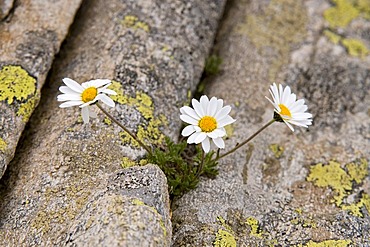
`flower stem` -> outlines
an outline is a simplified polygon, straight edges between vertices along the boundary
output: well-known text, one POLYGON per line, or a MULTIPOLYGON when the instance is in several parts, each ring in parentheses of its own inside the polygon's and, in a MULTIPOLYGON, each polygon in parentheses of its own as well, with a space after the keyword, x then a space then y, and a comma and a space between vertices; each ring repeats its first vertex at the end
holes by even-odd
POLYGON ((232 149, 224 154, 217 157, 216 160, 218 160, 232 153, 241 147, 246 144, 259 134, 261 132, 277 120, 273 119, 270 121, 262 127, 256 132, 246 140, 243 142, 237 145, 232 149))
POLYGON ((130 131, 124 126, 119 122, 110 114, 103 108, 101 106, 99 103, 96 103, 96 106, 108 117, 120 127, 127 133, 136 141, 138 142, 140 146, 144 148, 149 154, 150 155, 152 155, 152 152, 148 146, 147 146, 141 141, 139 139, 135 134, 130 131))
POLYGON ((196 176, 199 177, 203 169, 205 156, 205 153, 202 147, 201 149, 202 151, 201 162, 198 168, 198 170, 196 176))

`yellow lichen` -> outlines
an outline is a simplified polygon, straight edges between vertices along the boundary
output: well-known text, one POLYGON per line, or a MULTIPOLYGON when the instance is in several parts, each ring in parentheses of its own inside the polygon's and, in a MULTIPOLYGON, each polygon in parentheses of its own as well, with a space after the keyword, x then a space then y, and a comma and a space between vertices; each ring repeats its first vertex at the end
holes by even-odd
POLYGON ((127 157, 123 157, 122 159, 121 166, 122 168, 126 168, 131 167, 137 165, 135 161, 132 160, 127 157))
MULTIPOLYGON (((328 240, 321 242, 314 242, 311 240, 305 245, 303 246, 308 247, 345 247, 351 244, 351 240, 328 240)), ((301 244, 300 246, 302 246, 301 244)))
POLYGON ((325 30, 324 33, 332 43, 337 44, 339 44, 340 40, 341 40, 341 36, 340 36, 337 34, 331 31, 327 30, 325 30))
POLYGON ((123 20, 121 22, 122 25, 128 28, 132 28, 136 30, 137 29, 141 29, 145 31, 145 32, 149 32, 150 30, 149 26, 147 23, 140 21, 139 21, 138 17, 130 15, 126 16, 125 16, 123 20))
POLYGON ((273 152, 275 157, 278 158, 279 158, 283 155, 284 151, 284 147, 283 147, 278 144, 271 144, 269 147, 272 152, 273 152))
POLYGON ((8 104, 13 104, 14 99, 19 100, 26 100, 30 96, 34 94, 36 89, 36 80, 28 74, 26 70, 23 69, 19 66, 15 66, 9 65, 3 67, 0 71, 0 101, 5 101, 6 99, 8 104))
POLYGON ((215 241, 214 244, 215 247, 236 247, 236 241, 233 235, 229 232, 225 230, 219 229, 216 235, 215 241))
POLYGON ((263 233, 260 229, 259 226, 259 221, 256 219, 252 217, 248 217, 246 221, 247 225, 249 225, 251 227, 250 236, 256 237, 258 238, 262 238, 263 233))
POLYGON ((4 152, 5 151, 7 147, 7 143, 1 138, 0 139, 0 151, 4 152))
POLYGON ((105 116, 104 120, 103 120, 105 124, 110 125, 112 124, 112 122, 110 118, 106 117, 105 116))
POLYGON ((349 210, 351 214, 357 216, 362 217, 361 208, 366 207, 369 211, 370 207, 369 197, 365 192, 362 196, 362 199, 356 203, 348 204, 344 204, 343 201, 349 194, 353 189, 353 183, 359 184, 362 183, 365 178, 368 174, 368 170, 367 169, 368 163, 366 159, 360 159, 360 160, 346 164, 344 168, 341 167, 340 164, 334 161, 330 161, 328 165, 324 165, 320 163, 311 167, 309 176, 307 177, 307 181, 313 182, 316 186, 321 187, 330 187, 335 193, 333 202, 339 207, 344 210, 349 210))
POLYGON ((142 206, 142 205, 146 205, 144 202, 136 198, 135 198, 131 200, 132 204, 142 206))
MULTIPOLYGON (((135 98, 124 95, 123 89, 120 83, 113 81, 111 86, 109 88, 117 92, 117 95, 110 97, 115 101, 120 104, 124 104, 135 107, 145 119, 149 121, 147 124, 138 127, 137 136, 140 140, 145 143, 149 142, 152 144, 161 144, 165 137, 159 129, 159 127, 167 124, 166 116, 162 115, 158 117, 154 117, 154 109, 153 102, 150 96, 142 92, 137 92, 135 98)), ((131 136, 124 132, 120 132, 121 142, 133 145, 135 147, 141 147, 131 136)))
POLYGON ((366 46, 361 40, 355 39, 344 39, 343 38, 342 43, 346 48, 348 52, 350 55, 358 57, 363 58, 369 54, 369 51, 366 46))
POLYGON ((269 49, 270 54, 272 48, 273 55, 270 56, 272 59, 268 74, 270 80, 274 81, 277 74, 283 65, 289 63, 290 54, 290 50, 293 45, 304 40, 307 31, 306 24, 308 19, 306 10, 304 6, 304 2, 300 0, 272 0, 262 14, 257 15, 252 13, 247 15, 246 23, 238 26, 237 28, 238 32, 247 35, 252 43, 256 46, 259 52, 263 51, 263 49, 269 49))
POLYGON ((359 10, 355 8, 351 2, 347 0, 332 0, 335 4, 336 5, 324 11, 324 18, 328 21, 331 27, 345 27, 355 18, 360 14, 359 10))
POLYGON ((16 114, 18 116, 22 116, 23 123, 24 122, 28 122, 28 121, 32 114, 34 109, 35 109, 37 104, 38 104, 40 97, 38 93, 36 93, 34 97, 30 98, 29 100, 24 103, 21 104, 16 114))

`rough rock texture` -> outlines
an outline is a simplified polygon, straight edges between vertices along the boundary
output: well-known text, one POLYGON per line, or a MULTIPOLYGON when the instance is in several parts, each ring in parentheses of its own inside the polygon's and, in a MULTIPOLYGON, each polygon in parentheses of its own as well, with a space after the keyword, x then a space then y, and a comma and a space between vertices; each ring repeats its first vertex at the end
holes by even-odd
POLYGON ((196 190, 189 193, 176 202, 173 211, 173 223, 174 227, 173 246, 370 246, 370 182, 369 175, 370 147, 370 81, 369 30, 368 9, 361 7, 360 2, 342 0, 333 2, 317 0, 302 1, 290 0, 276 1, 230 1, 228 10, 216 40, 215 52, 222 58, 221 72, 206 89, 207 95, 220 97, 233 106, 232 115, 238 120, 233 126, 233 133, 226 143, 226 150, 244 140, 272 118, 273 108, 263 96, 269 96, 268 87, 273 81, 291 86, 298 96, 306 99, 310 111, 314 116, 314 125, 307 130, 297 127, 293 133, 283 123, 275 123, 246 146, 221 161, 219 165, 220 173, 215 180, 204 179, 196 190))
POLYGON ((45 81, 47 74, 50 69, 55 55, 59 50, 61 44, 68 32, 69 27, 73 20, 74 16, 80 5, 81 0, 63 1, 64 0, 50 1, 37 0, 27 1, 23 0, 17 1, 13 1, 6 0, 0 2, 0 179, 5 171, 7 166, 13 157, 17 144, 25 125, 39 101, 40 97, 40 91, 45 81))
POLYGON ((161 172, 154 165, 137 168, 121 169, 137 164, 145 153, 113 123, 95 108, 99 116, 88 124, 82 124, 79 107, 60 109, 56 98, 62 78, 69 77, 81 82, 94 78, 107 78, 115 80, 111 88, 118 92, 118 96, 112 97, 117 103, 115 109, 106 109, 145 142, 155 144, 161 142, 166 134, 176 139, 181 124, 178 110, 188 99, 189 90, 194 89, 201 76, 205 59, 212 45, 218 22, 222 14, 225 1, 219 0, 195 1, 148 1, 144 0, 122 1, 93 0, 84 2, 61 52, 53 66, 49 82, 43 89, 40 104, 31 119, 26 132, 12 162, 1 181, 0 198, 0 245, 27 246, 35 245, 46 246, 54 245, 87 246, 170 246, 172 233, 169 218, 169 206, 165 180, 161 172))

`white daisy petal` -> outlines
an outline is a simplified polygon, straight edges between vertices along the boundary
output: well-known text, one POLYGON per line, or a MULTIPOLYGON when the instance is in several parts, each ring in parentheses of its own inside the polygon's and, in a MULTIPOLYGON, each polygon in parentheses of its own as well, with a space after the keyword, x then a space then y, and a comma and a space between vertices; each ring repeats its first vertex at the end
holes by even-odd
POLYGON ((292 131, 294 132, 294 128, 293 127, 289 122, 285 121, 284 122, 291 130, 292 131))
POLYGON ((188 106, 185 106, 181 108, 180 111, 181 111, 193 118, 197 120, 200 120, 200 118, 197 114, 192 108, 188 106))
POLYGON ((283 102, 282 100, 283 96, 282 98, 283 94, 283 88, 281 84, 279 84, 278 93, 279 91, 279 100, 281 105, 283 102))
POLYGON ((198 121, 191 117, 187 115, 180 115, 180 119, 185 122, 189 124, 196 125, 198 124, 198 121))
POLYGON ((57 100, 60 101, 70 101, 68 100, 75 101, 81 101, 81 95, 79 94, 73 93, 75 94, 62 94, 57 96, 57 100))
POLYGON ((291 90, 289 86, 286 86, 283 92, 282 99, 282 101, 281 101, 284 105, 288 105, 287 103, 291 93, 291 90))
POLYGON ((217 102, 217 112, 219 112, 223 107, 223 100, 222 99, 218 99, 217 102))
POLYGON ((227 116, 230 112, 231 110, 231 106, 226 106, 224 107, 220 110, 218 112, 215 116, 216 119, 220 120, 227 116))
POLYGON ((182 136, 186 137, 191 135, 191 134, 195 132, 195 130, 193 126, 191 125, 186 126, 184 129, 183 128, 181 135, 182 133, 182 136))
POLYGON ((194 143, 198 144, 198 143, 202 142, 206 137, 207 139, 207 134, 203 132, 200 132, 196 138, 195 137, 194 143))
POLYGON ((207 136, 211 138, 215 138, 222 137, 226 135, 226 132, 220 129, 215 129, 214 131, 207 133, 207 136))
POLYGON ((110 89, 105 89, 100 92, 111 95, 116 95, 118 94, 114 91, 110 89))
POLYGON ((202 142, 202 147, 205 153, 209 153, 210 149, 210 143, 209 138, 205 138, 202 142))
POLYGON ((61 80, 68 86, 66 87, 68 87, 74 91, 80 93, 82 93, 84 89, 82 86, 75 81, 69 78, 65 78, 61 80))
POLYGON ((98 94, 95 99, 98 100, 100 100, 107 105, 111 107, 115 107, 115 103, 114 102, 111 98, 104 94, 98 94))
POLYGON ((81 101, 67 101, 69 102, 65 102, 58 106, 61 108, 64 108, 73 106, 77 106, 83 104, 83 102, 81 101))
POLYGON ((207 96, 206 95, 202 95, 204 96, 201 96, 200 101, 200 103, 204 113, 203 116, 207 114, 207 107, 208 109, 209 100, 207 96))
POLYGON ((224 140, 220 137, 218 138, 212 139, 215 144, 217 147, 222 149, 226 147, 225 146, 224 140))
POLYGON ((223 127, 227 125, 235 122, 235 119, 231 118, 233 117, 227 116, 226 117, 219 121, 218 126, 219 127, 223 127))
POLYGON ((271 87, 271 89, 273 94, 273 98, 276 104, 280 104, 279 94, 278 89, 275 83, 274 82, 272 86, 271 87))
POLYGON ((216 112, 218 104, 217 99, 216 97, 212 97, 210 100, 210 101, 207 108, 207 115, 210 116, 214 116, 216 112))
POLYGON ((189 144, 193 144, 195 140, 200 133, 196 132, 197 133, 193 133, 192 136, 191 134, 187 140, 188 145, 189 144))
POLYGON ((82 86, 87 86, 88 84, 88 87, 94 87, 98 88, 110 83, 111 83, 111 80, 105 79, 94 79, 96 80, 91 80, 82 84, 82 86))
POLYGON ((89 109, 89 116, 93 118, 97 118, 97 113, 93 111, 90 107, 85 107, 89 109))
POLYGON ((96 102, 96 99, 92 100, 94 101, 91 101, 84 103, 81 105, 80 104, 80 108, 83 108, 92 104, 96 102))
POLYGON ((89 121, 89 111, 88 107, 90 106, 85 106, 87 107, 83 107, 81 111, 82 118, 84 122, 84 123, 88 123, 89 121))
POLYGON ((205 113, 200 103, 200 102, 195 99, 192 99, 192 105, 196 113, 197 113, 199 117, 201 117, 205 115, 205 113))
POLYGON ((79 94, 79 93, 66 86, 61 86, 60 88, 59 86, 59 91, 65 94, 77 94, 75 93, 79 94))

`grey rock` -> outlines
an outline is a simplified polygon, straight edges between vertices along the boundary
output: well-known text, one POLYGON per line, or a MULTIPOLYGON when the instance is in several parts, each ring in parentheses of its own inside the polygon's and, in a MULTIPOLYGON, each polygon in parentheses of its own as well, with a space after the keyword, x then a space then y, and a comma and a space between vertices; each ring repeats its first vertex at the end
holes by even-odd
MULTIPOLYGON (((41 101, 31 119, 13 160, 1 182, 0 196, 2 200, 0 207, 0 245, 26 246, 39 245, 68 245, 87 246, 92 245, 117 246, 126 244, 130 246, 169 246, 172 236, 169 205, 165 179, 157 167, 151 166, 127 168, 143 160, 145 152, 129 140, 118 126, 106 120, 103 114, 93 107, 99 118, 91 120, 89 124, 82 124, 79 107, 60 109, 56 100, 58 89, 62 84, 62 78, 69 77, 81 83, 91 79, 106 78, 114 80, 114 88, 119 94, 115 99, 117 103, 114 109, 105 108, 146 143, 159 144, 167 134, 176 140, 180 129, 179 108, 188 101, 188 92, 194 90, 202 74, 205 59, 208 55, 226 1, 143 1, 110 1, 94 0, 83 3, 58 58, 54 62, 49 81, 43 89, 41 101)), ((35 64, 35 68, 42 69, 43 63, 35 64)))
POLYGON ((347 37, 359 40, 369 49, 369 40, 359 35, 367 32, 370 22, 360 15, 344 28, 330 27, 323 15, 326 10, 335 7, 334 3, 327 1, 287 1, 231 1, 216 40, 215 53, 222 58, 221 72, 206 88, 207 95, 220 97, 233 107, 232 115, 237 120, 233 126, 233 134, 226 141, 226 149, 230 149, 238 143, 244 140, 272 118, 273 108, 263 96, 269 96, 268 89, 273 82, 289 85, 299 98, 306 99, 309 110, 314 116, 314 124, 307 129, 296 127, 293 133, 282 123, 275 123, 246 146, 219 162, 220 173, 215 180, 203 179, 197 189, 185 195, 175 203, 173 213, 173 246, 291 246, 295 245, 312 246, 317 243, 323 246, 369 246, 370 232, 369 198, 370 122, 369 106, 370 102, 370 58, 369 53, 353 57, 344 42, 347 37), (327 29, 341 36, 340 41, 335 45, 327 35, 327 29), (354 170, 361 171, 355 175, 350 175, 354 170))
POLYGON ((30 1, 11 1, 6 0, 0 2, 0 110, 1 114, 0 119, 0 179, 3 175, 7 166, 13 157, 18 142, 22 132, 29 118, 39 102, 41 89, 45 82, 46 77, 51 67, 52 62, 68 32, 69 27, 73 20, 75 14, 80 5, 81 0, 66 1, 44 1, 40 0, 30 1))

